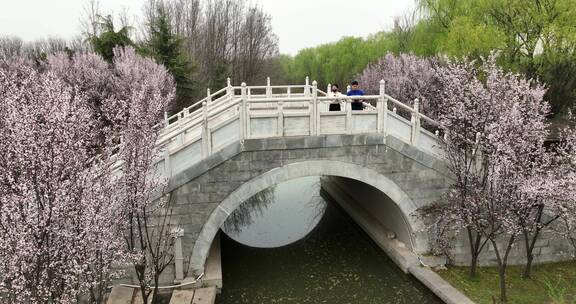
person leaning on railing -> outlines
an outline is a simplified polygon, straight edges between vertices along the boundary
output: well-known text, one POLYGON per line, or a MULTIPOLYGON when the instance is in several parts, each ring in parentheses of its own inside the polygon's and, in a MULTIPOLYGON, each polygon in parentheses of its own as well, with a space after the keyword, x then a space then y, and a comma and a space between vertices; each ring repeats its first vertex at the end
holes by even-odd
MULTIPOLYGON (((358 81, 352 81, 351 84, 351 89, 347 94, 347 96, 362 96, 364 95, 364 91, 360 89, 359 90, 359 85, 358 81)), ((353 100, 351 103, 351 109, 354 110, 363 110, 364 106, 362 100, 353 100)))
MULTIPOLYGON (((344 95, 339 92, 339 87, 337 84, 333 84, 331 87, 331 92, 328 93, 328 96, 331 97, 340 97, 344 95)), ((329 105, 329 111, 341 111, 341 107, 340 100, 338 99, 334 99, 329 105)))

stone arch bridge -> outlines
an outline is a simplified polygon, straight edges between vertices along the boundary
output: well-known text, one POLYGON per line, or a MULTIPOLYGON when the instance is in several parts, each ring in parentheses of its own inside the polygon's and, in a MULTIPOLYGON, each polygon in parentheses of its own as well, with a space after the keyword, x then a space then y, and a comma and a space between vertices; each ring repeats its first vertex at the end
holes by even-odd
MULTIPOLYGON (((284 181, 305 176, 327 176, 364 185, 378 192, 373 212, 389 222, 388 228, 392 229, 410 252, 424 255, 429 249, 429 237, 419 210, 437 200, 450 184, 450 179, 438 146, 437 133, 421 126, 436 126, 436 122, 420 113, 417 99, 411 107, 386 94, 384 81, 380 83, 380 94, 357 97, 335 97, 317 88, 316 82, 309 84, 307 79, 303 86, 271 86, 269 80, 266 86, 228 86, 214 93, 208 92, 207 97, 171 117, 165 116, 158 145, 163 155, 156 160, 157 171, 169 179, 168 189, 173 214, 184 231, 181 242, 183 256, 176 256, 176 279, 202 274, 211 243, 227 217, 243 202, 260 191, 284 181), (364 111, 351 111, 351 102, 363 102, 364 111), (341 111, 327 111, 330 103, 341 103, 341 111)), ((357 199, 362 201, 363 190, 358 195, 357 199)))

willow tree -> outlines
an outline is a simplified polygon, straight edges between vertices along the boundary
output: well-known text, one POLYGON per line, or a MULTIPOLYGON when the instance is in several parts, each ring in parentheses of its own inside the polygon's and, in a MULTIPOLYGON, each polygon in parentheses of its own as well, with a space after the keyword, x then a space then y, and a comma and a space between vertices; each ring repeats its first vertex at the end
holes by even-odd
POLYGON ((548 85, 548 90, 545 97, 550 103, 554 114, 566 111, 573 106, 576 99, 576 74, 576 34, 573 30, 576 26, 576 7, 572 0, 418 0, 419 6, 425 17, 419 25, 424 35, 415 35, 413 43, 417 48, 424 44, 429 45, 430 33, 433 37, 435 47, 428 55, 440 52, 450 55, 465 56, 477 58, 488 55, 494 48, 502 52, 498 63, 506 69, 524 73, 528 78, 538 79, 548 85), (425 29, 433 29, 432 33, 425 29))

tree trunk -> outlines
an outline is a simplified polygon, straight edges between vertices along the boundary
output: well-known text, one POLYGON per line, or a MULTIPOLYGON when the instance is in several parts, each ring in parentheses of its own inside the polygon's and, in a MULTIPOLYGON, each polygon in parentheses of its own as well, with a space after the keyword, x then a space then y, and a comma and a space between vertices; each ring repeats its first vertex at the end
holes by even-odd
MULTIPOLYGON (((525 228, 523 232, 524 235, 526 251, 526 258, 527 258, 525 267, 521 278, 529 278, 531 274, 531 268, 534 256, 533 255, 533 251, 537 240, 540 234, 542 228, 539 225, 534 233, 531 240, 529 237, 529 232, 525 228)), ((541 223, 542 216, 544 208, 544 205, 540 204, 538 208, 536 216, 536 222, 541 223)), ((551 223, 555 219, 551 219, 553 220, 543 224, 546 226, 551 223)))
POLYGON ((506 286, 506 269, 505 265, 499 265, 499 276, 500 294, 500 298, 502 303, 506 303, 507 301, 507 296, 506 291, 507 293, 506 286))
POLYGON ((470 278, 472 278, 476 277, 478 260, 479 255, 483 247, 483 245, 481 245, 481 235, 477 234, 476 233, 476 237, 474 237, 472 229, 468 228, 467 229, 470 247, 471 261, 470 265, 469 274, 470 278))
POLYGON ((507 244, 504 256, 501 256, 495 240, 496 239, 492 238, 490 240, 493 246, 497 260, 499 272, 499 276, 500 296, 501 303, 506 303, 507 301, 506 275, 507 264, 507 260, 511 249, 515 239, 515 235, 512 235, 509 240, 507 244))
POLYGON ((136 263, 134 266, 139 283, 140 286, 139 291, 142 295, 143 303, 147 303, 147 297, 145 279, 145 267, 144 265, 140 263, 136 263))
POLYGON ((469 274, 470 278, 475 278, 476 276, 477 271, 478 255, 472 253, 471 266, 470 264, 469 274))
POLYGON ((148 303, 148 295, 150 295, 146 293, 146 287, 141 285, 140 290, 140 291, 142 295, 143 303, 148 303))
POLYGON ((530 242, 530 240, 529 235, 527 231, 524 231, 525 244, 526 250, 526 263, 522 276, 522 278, 530 278, 531 274, 531 268, 534 256, 533 255, 533 251, 535 244, 536 241, 539 235, 539 231, 538 229, 530 242))
POLYGON ((152 300, 151 302, 152 304, 156 304, 158 301, 158 296, 159 278, 159 273, 156 273, 154 277, 154 287, 152 296, 152 300))

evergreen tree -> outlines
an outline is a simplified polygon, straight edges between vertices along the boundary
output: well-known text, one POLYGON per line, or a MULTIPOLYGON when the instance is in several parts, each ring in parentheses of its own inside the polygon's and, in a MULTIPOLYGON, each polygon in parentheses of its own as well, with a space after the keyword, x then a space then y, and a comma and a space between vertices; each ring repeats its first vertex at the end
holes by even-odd
POLYGON ((195 90, 192 78, 194 68, 183 47, 183 39, 175 34, 172 28, 170 16, 163 3, 158 3, 156 9, 156 14, 149 23, 149 36, 146 47, 146 52, 155 59, 157 63, 164 65, 173 76, 176 82, 176 98, 175 102, 171 107, 171 111, 180 111, 183 107, 192 104, 195 90))
POLYGON ((135 46, 129 35, 130 27, 126 26, 123 27, 118 31, 116 33, 111 14, 105 17, 99 16, 100 21, 99 26, 102 31, 98 34, 91 34, 88 39, 95 52, 103 57, 106 61, 111 62, 114 56, 113 49, 117 46, 135 46))

